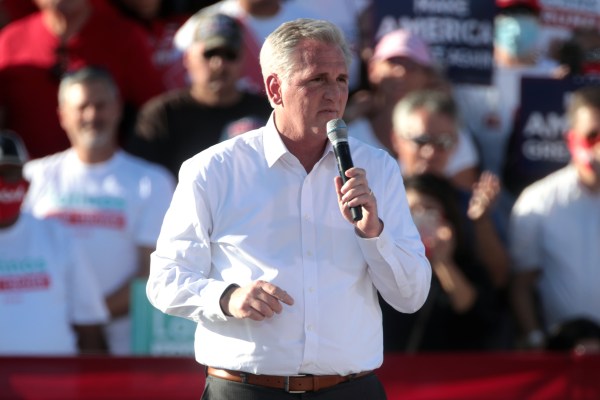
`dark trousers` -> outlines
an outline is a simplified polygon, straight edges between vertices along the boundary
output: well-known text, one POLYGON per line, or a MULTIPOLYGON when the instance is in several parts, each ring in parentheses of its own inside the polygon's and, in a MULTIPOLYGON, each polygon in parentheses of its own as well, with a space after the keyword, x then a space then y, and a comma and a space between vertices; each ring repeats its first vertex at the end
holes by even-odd
POLYGON ((365 376, 336 385, 332 387, 312 392, 298 393, 288 393, 282 390, 235 382, 210 376, 206 376, 206 385, 201 400, 296 400, 303 399, 326 400, 386 400, 386 395, 383 386, 375 374, 370 374, 365 376))

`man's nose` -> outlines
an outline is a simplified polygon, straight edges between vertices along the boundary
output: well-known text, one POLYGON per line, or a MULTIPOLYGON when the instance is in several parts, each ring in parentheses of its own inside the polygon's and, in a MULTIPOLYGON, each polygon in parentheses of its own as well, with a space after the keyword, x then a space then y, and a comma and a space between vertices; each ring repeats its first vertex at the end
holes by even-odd
POLYGON ((392 75, 397 78, 404 78, 407 74, 407 69, 405 66, 398 64, 394 64, 394 65, 392 68, 392 75))
POLYGON ((420 156, 424 158, 429 159, 433 158, 435 154, 435 149, 434 145, 430 143, 422 144, 419 148, 419 152, 420 156))
POLYGON ((214 56, 212 56, 209 60, 209 65, 212 69, 216 70, 222 68, 225 62, 222 56, 216 55, 214 56))
POLYGON ((94 106, 88 106, 84 108, 83 112, 83 116, 85 120, 91 120, 95 119, 98 114, 98 108, 94 106))
POLYGON ((325 92, 325 96, 326 98, 334 101, 338 101, 341 97, 345 91, 345 90, 341 88, 337 82, 333 82, 333 83, 328 84, 325 92))

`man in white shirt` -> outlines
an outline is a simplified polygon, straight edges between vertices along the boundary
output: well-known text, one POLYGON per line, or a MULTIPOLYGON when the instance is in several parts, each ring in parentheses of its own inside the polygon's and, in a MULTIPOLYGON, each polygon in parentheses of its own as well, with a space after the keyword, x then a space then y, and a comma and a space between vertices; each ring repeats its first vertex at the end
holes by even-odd
POLYGON ((72 356, 81 353, 106 353, 106 345, 102 327, 108 319, 108 312, 103 301, 103 297, 87 258, 79 247, 73 245, 68 232, 56 222, 37 218, 19 209, 30 185, 21 173, 28 156, 21 137, 9 131, 0 131, 0 327, 0 355, 51 355, 72 356))
POLYGON ((431 269, 409 211, 398 163, 386 152, 349 137, 349 144, 357 166, 346 171, 347 182, 342 184, 333 150, 325 132, 328 121, 342 117, 347 99, 350 52, 337 26, 325 21, 300 19, 282 24, 267 39, 259 55, 267 94, 274 111, 266 126, 218 144, 186 161, 181 168, 178 184, 151 261, 151 270, 147 291, 151 303, 164 312, 196 321, 196 361, 207 366, 207 384, 203 399, 279 399, 296 398, 288 392, 311 391, 311 399, 385 399, 385 392, 373 371, 383 362, 382 324, 377 292, 399 311, 411 313, 419 309, 427 298, 431 277, 431 269), (362 218, 354 223, 349 207, 362 207, 362 218))
POLYGON ((102 290, 111 318, 106 330, 110 353, 120 355, 131 354, 131 321, 129 317, 130 285, 134 279, 147 277, 149 267, 149 255, 154 249, 164 214, 169 204, 174 187, 174 179, 166 169, 126 153, 118 145, 118 127, 122 108, 118 89, 110 73, 101 68, 87 67, 64 77, 59 87, 59 119, 72 145, 68 150, 28 162, 25 168, 25 174, 32 184, 25 206, 38 217, 59 219, 76 237, 76 245, 84 249, 93 266, 96 278, 102 290))
POLYGON ((512 210, 510 229, 510 249, 515 271, 514 278, 513 303, 522 335, 522 346, 529 348, 543 348, 548 334, 561 325, 580 318, 586 318, 600 325, 600 292, 597 287, 600 279, 600 247, 598 243, 600 230, 600 87, 588 87, 577 90, 572 96, 567 114, 571 130, 566 135, 567 145, 572 157, 570 164, 527 187, 520 195, 512 210))

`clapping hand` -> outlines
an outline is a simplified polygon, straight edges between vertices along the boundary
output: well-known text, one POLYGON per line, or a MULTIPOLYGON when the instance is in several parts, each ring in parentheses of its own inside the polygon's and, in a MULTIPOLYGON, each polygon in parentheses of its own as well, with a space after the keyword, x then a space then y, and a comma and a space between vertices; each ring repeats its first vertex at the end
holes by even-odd
POLYGON ((489 171, 484 171, 481 175, 479 179, 474 185, 467 212, 467 216, 474 221, 479 219, 492 209, 497 199, 500 192, 500 185, 498 177, 489 171))

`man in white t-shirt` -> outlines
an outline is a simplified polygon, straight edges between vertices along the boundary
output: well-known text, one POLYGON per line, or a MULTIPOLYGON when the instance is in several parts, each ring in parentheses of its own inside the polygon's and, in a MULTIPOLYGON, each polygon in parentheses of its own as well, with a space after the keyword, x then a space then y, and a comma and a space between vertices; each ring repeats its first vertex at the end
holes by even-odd
POLYGON ((524 348, 542 348, 545 344, 546 336, 563 323, 580 318, 585 318, 600 325, 600 292, 597 287, 600 280, 600 155, 600 87, 585 87, 573 93, 567 114, 571 128, 566 135, 567 144, 572 157, 570 164, 526 188, 519 197, 512 210, 510 229, 510 249, 515 271, 514 278, 513 303, 516 317, 521 329, 524 348))
POLYGON ((82 247, 92 262, 96 277, 104 295, 112 319, 106 330, 110 353, 115 354, 129 354, 131 341, 129 311, 130 285, 133 279, 147 276, 149 268, 149 255, 154 249, 164 214, 169 205, 174 187, 174 179, 166 169, 126 153, 118 145, 118 127, 122 109, 118 91, 111 75, 103 69, 88 67, 64 77, 59 87, 59 119, 73 146, 68 150, 28 162, 25 168, 25 174, 32 184, 26 205, 36 216, 60 219, 76 236, 78 245, 82 247))
POLYGON ((19 209, 30 184, 23 178, 22 170, 28 156, 21 138, 12 132, 0 131, 0 327, 0 355, 74 355, 80 353, 103 353, 106 349, 102 325, 109 319, 101 292, 86 259, 77 246, 73 246, 66 230, 53 221, 39 219, 19 209))

